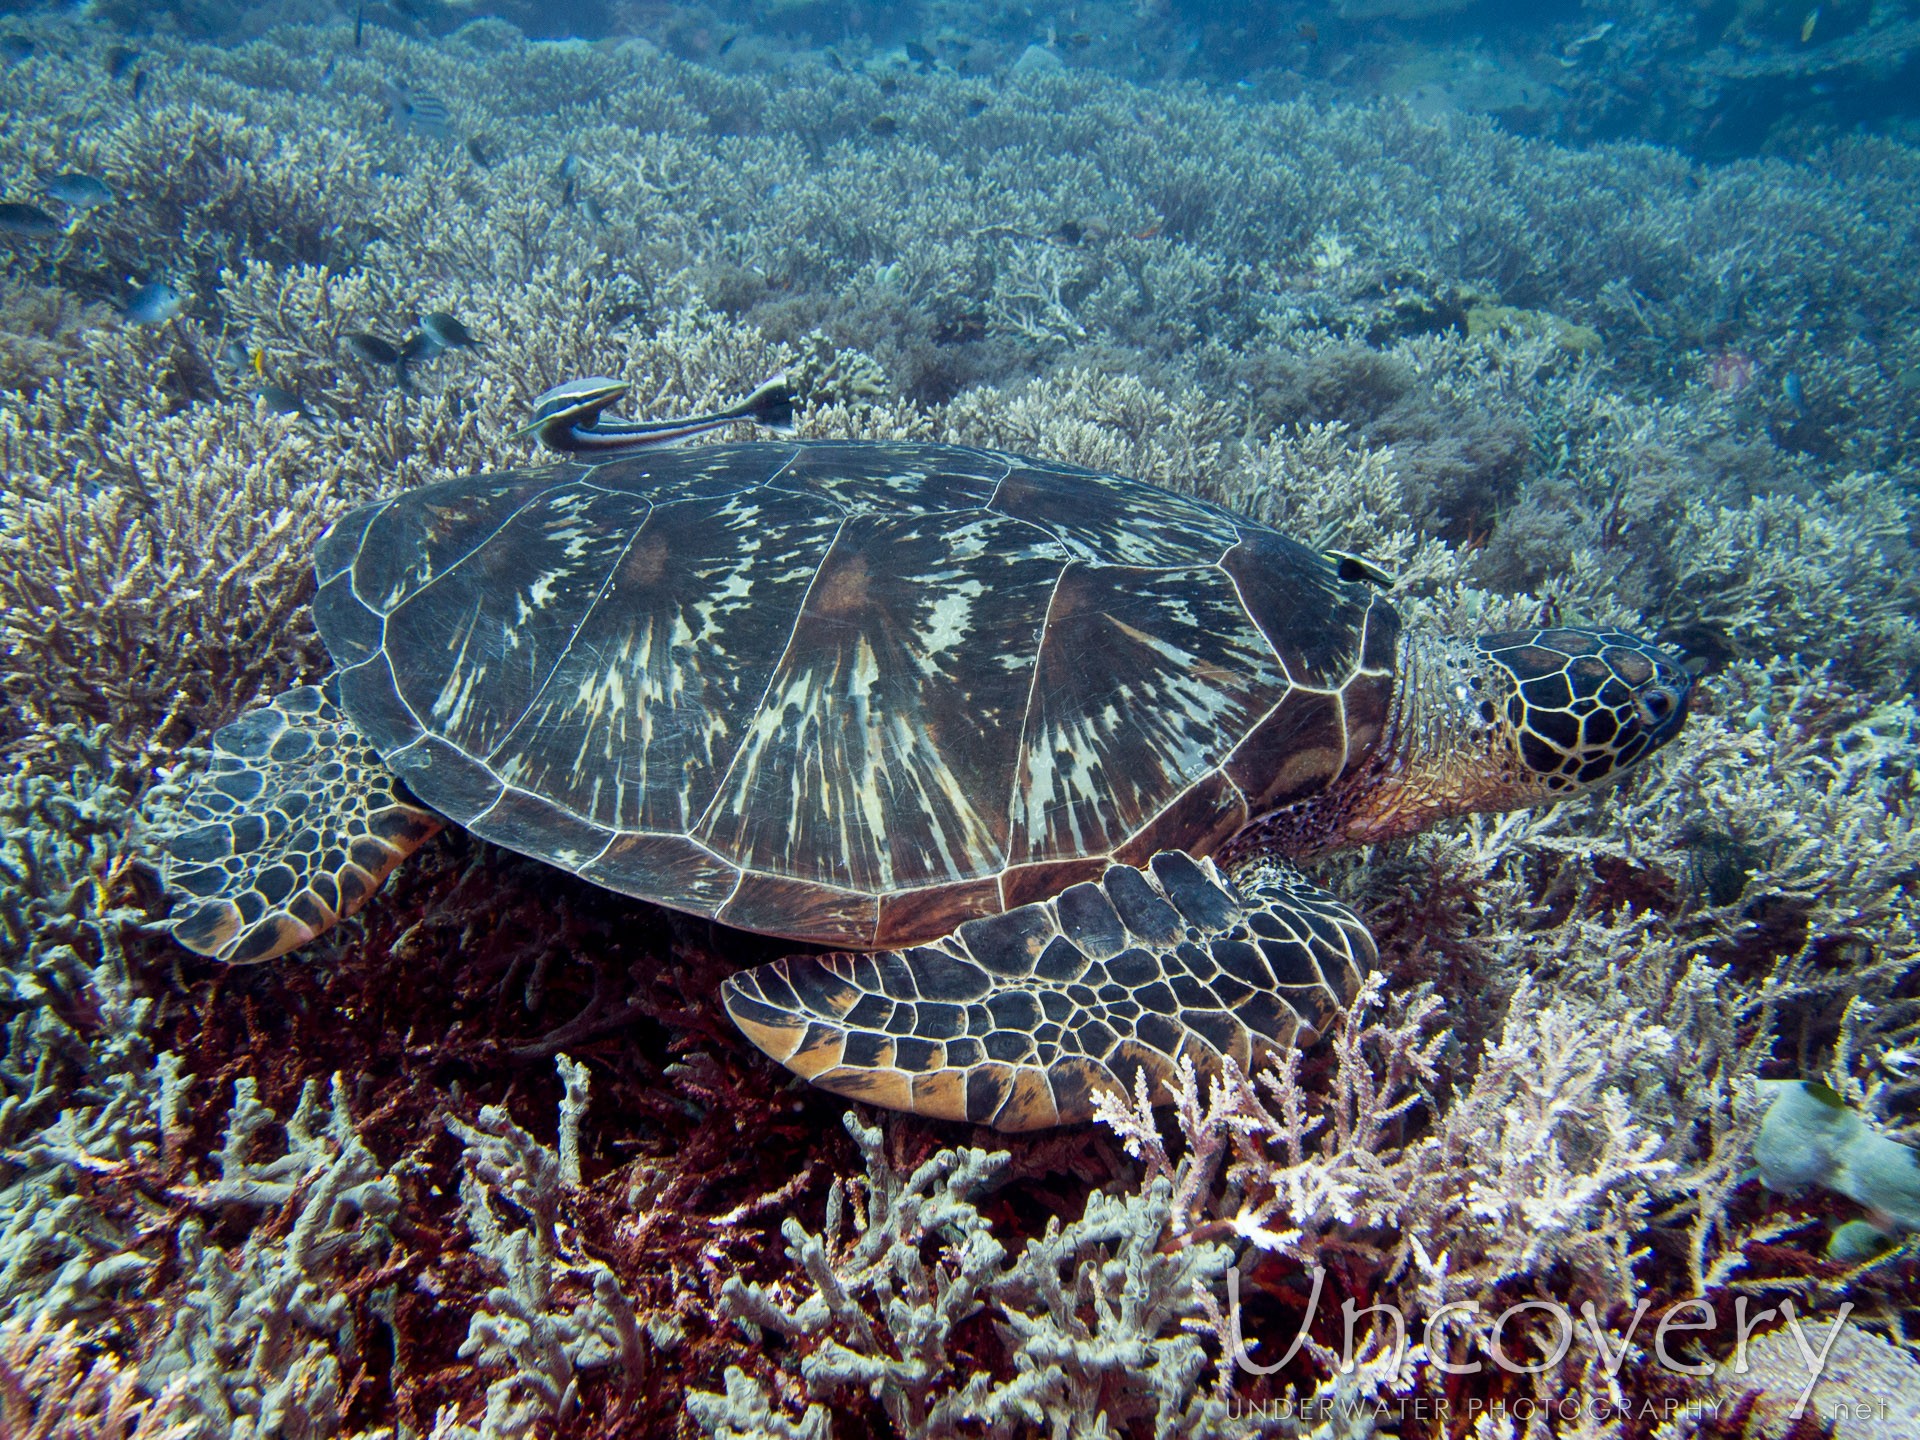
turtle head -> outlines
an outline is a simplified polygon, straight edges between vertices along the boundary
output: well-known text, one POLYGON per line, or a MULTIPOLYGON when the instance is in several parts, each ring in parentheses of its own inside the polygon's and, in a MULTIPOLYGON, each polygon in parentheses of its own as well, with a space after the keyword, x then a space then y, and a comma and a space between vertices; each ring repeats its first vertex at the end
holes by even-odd
POLYGON ((1472 640, 1403 636, 1393 718, 1370 774, 1356 780, 1340 818, 1339 839, 1368 843, 1411 832, 1449 816, 1472 812, 1509 810, 1562 799, 1615 782, 1677 734, 1684 720, 1693 679, 1676 658, 1642 639, 1618 631, 1556 628, 1491 634, 1472 640))
POLYGON ((1496 693, 1479 697, 1475 717, 1498 731, 1501 750, 1519 759, 1521 786, 1530 783, 1542 800, 1612 783, 1679 732, 1686 712, 1693 679, 1677 659, 1644 640, 1620 632, 1568 628, 1486 635, 1473 642, 1496 693))

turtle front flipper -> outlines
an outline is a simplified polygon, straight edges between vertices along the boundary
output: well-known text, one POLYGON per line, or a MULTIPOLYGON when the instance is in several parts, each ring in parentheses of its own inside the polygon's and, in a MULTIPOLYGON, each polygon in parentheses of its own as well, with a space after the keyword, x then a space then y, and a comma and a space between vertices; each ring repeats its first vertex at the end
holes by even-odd
POLYGON ((1086 1120, 1100 1091, 1129 1093, 1142 1070, 1162 1101, 1183 1054, 1205 1074, 1229 1056, 1246 1071, 1266 1054, 1315 1039, 1356 993, 1377 956, 1370 936, 1353 912, 1282 865, 1250 866, 1230 885, 1212 863, 1169 850, 1142 869, 1113 865, 1099 881, 1075 885, 1057 897, 965 924, 939 942, 901 952, 792 956, 733 975, 722 986, 726 1010, 754 1043, 802 1077, 839 1094, 886 1107, 1015 1132, 1086 1120))
POLYGON ((186 897, 187 907, 170 923, 175 938, 190 950, 231 963, 252 963, 277 957, 313 939, 359 909, 388 873, 443 826, 443 818, 414 802, 344 716, 332 680, 290 690, 212 735, 213 759, 182 801, 180 827, 156 839, 163 879, 170 891, 186 897))

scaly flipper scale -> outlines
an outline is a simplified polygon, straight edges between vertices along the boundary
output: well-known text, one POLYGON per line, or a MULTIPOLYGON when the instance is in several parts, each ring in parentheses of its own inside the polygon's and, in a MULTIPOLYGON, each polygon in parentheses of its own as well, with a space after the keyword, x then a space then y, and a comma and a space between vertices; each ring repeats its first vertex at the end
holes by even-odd
POLYGON ((172 923, 173 936, 189 949, 234 964, 269 960, 308 942, 360 908, 392 869, 443 827, 443 818, 413 802, 340 710, 332 681, 285 692, 212 735, 213 760, 183 800, 181 827, 156 839, 164 883, 192 902, 172 923))
POLYGON ((1074 885, 1056 898, 964 924, 940 942, 899 952, 788 957, 729 977, 722 990, 727 1012, 755 1043, 800 1076, 836 1093, 919 1114, 1019 1131, 1089 1119, 1101 1090, 1128 1092, 1143 1069, 1162 1100, 1182 1054, 1207 1073, 1229 1056, 1246 1071, 1267 1054, 1312 1041, 1353 997, 1377 957, 1371 937, 1353 912, 1282 864, 1251 864, 1230 884, 1211 862, 1166 850, 1143 869, 1113 865, 1099 881, 1074 885))

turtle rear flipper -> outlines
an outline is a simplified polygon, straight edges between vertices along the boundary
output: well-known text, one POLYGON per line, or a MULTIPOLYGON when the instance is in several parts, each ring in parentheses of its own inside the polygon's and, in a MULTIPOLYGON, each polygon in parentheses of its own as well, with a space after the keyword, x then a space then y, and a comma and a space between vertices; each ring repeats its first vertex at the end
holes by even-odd
POLYGON ((444 820, 409 797, 340 710, 332 680, 283 693, 212 735, 213 760, 181 802, 181 827, 157 839, 163 880, 186 904, 170 924, 175 938, 188 949, 234 964, 269 960, 308 942, 360 908, 389 872, 442 827, 444 820))
POLYGON ((936 943, 902 952, 793 956, 733 975, 723 985, 725 1008, 750 1039, 803 1078, 837 1093, 891 1108, 1018 1131, 1089 1119, 1099 1091, 1129 1092, 1143 1070, 1160 1100, 1168 1100, 1178 1058, 1185 1054, 1206 1074, 1229 1056, 1245 1071, 1268 1053, 1313 1041, 1354 997, 1377 956, 1370 935, 1352 911, 1283 865, 1250 866, 1230 885, 1212 863, 1168 850, 1142 869, 1118 865, 1054 898, 967 923, 936 943))

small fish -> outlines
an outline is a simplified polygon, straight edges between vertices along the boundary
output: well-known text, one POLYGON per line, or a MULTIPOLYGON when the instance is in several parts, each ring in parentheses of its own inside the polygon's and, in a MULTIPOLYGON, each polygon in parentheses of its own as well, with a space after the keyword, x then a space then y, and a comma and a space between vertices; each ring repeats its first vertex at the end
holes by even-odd
POLYGON ((354 332, 343 337, 346 345, 358 358, 373 366, 391 370, 396 384, 403 393, 414 393, 409 367, 412 361, 423 357, 429 352, 421 347, 431 344, 418 332, 400 347, 367 332, 354 332))
POLYGON ((725 55, 739 37, 739 32, 734 32, 727 37, 717 48, 715 52, 716 56, 725 55))
POLYGON ((359 358, 373 365, 385 367, 398 367, 402 362, 401 352, 390 343, 370 333, 355 332, 344 336, 344 342, 359 358))
POLYGON ((62 227, 50 214, 34 205, 17 202, 0 202, 0 232, 33 238, 49 237, 61 233, 62 227))
POLYGON ((131 82, 131 97, 135 102, 139 101, 147 87, 149 78, 147 72, 143 69, 134 72, 131 82))
POLYGON ((1296 32, 1300 40, 1309 45, 1317 44, 1320 38, 1318 28, 1312 20, 1303 20, 1298 24, 1296 32))
POLYGON ((250 369, 258 379, 264 379, 265 353, 263 349, 249 347, 237 338, 229 338, 224 345, 221 357, 229 367, 243 374, 250 369))
POLYGON ((830 70, 837 73, 844 73, 846 69, 845 63, 835 51, 829 48, 824 53, 827 65, 830 70))
POLYGON ((392 82, 382 82, 381 89, 383 99, 388 108, 388 117, 397 129, 414 130, 435 139, 448 139, 452 132, 448 112, 443 101, 425 91, 414 91, 405 85, 392 82))
POLYGON ((19 34, 10 34, 0 39, 0 51, 9 63, 19 63, 31 57, 36 52, 33 40, 19 34))
POLYGON ((336 70, 339 56, 336 51, 328 60, 319 78, 319 85, 323 88, 330 88, 336 70))
POLYGON ((982 98, 976 97, 968 100, 965 107, 966 113, 970 118, 976 118, 990 108, 990 102, 982 98))
POLYGON ((42 188, 45 193, 64 204, 77 209, 92 209, 112 202, 115 198, 112 191, 99 179, 81 172, 69 172, 42 181, 42 188))
POLYGON ((1141 230, 1134 233, 1134 239, 1139 240, 1147 240, 1157 237, 1162 231, 1164 224, 1163 220, 1157 219, 1141 230))
POLYGON ((1789 371, 1782 377, 1781 386, 1784 396, 1793 407, 1804 414, 1806 408, 1804 389, 1798 373, 1789 371))
POLYGON ((935 53, 919 41, 909 40, 904 43, 903 49, 911 62, 928 70, 935 65, 936 58, 935 53))
POLYGON ((429 312, 420 318, 420 327, 441 349, 480 348, 480 344, 457 317, 445 312, 429 312))
POLYGON ((589 216, 596 224, 603 225, 611 224, 612 218, 611 214, 597 197, 590 194, 584 197, 583 204, 589 216))
POLYGON ((180 294, 164 281, 154 281, 138 287, 132 293, 121 312, 124 319, 134 324, 157 324, 167 321, 180 312, 184 303, 180 294))
POLYGON ((464 145, 471 161, 480 169, 490 169, 495 162, 485 145, 485 136, 476 135, 468 138, 464 145))
POLYGON ((574 198, 579 167, 579 159, 574 153, 567 153, 555 175, 560 185, 562 206, 571 205, 574 198))
POLYGON ((311 415, 303 400, 295 390, 271 384, 261 384, 252 392, 261 406, 271 413, 307 417, 311 415))
POLYGON ((126 73, 138 57, 138 52, 124 45, 115 45, 108 50, 104 59, 105 72, 110 80, 117 80, 126 73))
POLYGON ((357 50, 362 48, 365 18, 364 5, 355 8, 354 46, 357 50))
POLYGON ((1799 37, 1802 44, 1810 43, 1821 14, 1821 7, 1814 7, 1806 16, 1801 28, 1799 37))
POLYGON ((397 358, 393 366, 397 386, 404 393, 410 394, 415 393, 410 368, 414 363, 431 360, 442 348, 435 339, 423 331, 415 331, 404 339, 397 351, 397 358))
POLYGON ((897 135, 901 124, 895 116, 883 114, 873 118, 869 124, 870 131, 877 136, 883 137, 891 137, 897 135))

